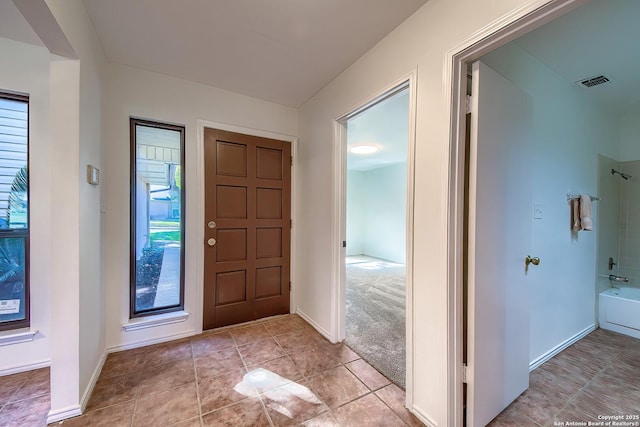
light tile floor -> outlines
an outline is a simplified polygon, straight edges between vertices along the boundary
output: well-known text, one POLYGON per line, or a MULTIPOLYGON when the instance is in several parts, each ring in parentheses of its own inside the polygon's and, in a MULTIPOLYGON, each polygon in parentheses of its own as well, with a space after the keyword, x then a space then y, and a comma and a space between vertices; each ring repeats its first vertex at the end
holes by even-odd
MULTIPOLYGON (((111 354, 107 358, 84 415, 61 422, 62 426, 216 426, 276 426, 295 425, 318 426, 417 426, 422 424, 404 408, 404 393, 344 345, 330 343, 296 315, 288 315, 248 325, 210 332, 187 339, 111 354)), ((0 397, 11 396, 0 412, 0 426, 44 426, 49 407, 48 392, 48 369, 31 373, 0 379, 0 397), (20 400, 36 387, 25 386, 36 377, 46 377, 46 393, 29 400, 20 400)))
MULTIPOLYGON (((299 317, 291 315, 249 325, 206 333, 187 339, 111 354, 107 360, 84 415, 61 422, 65 426, 202 426, 217 425, 240 426, 298 425, 313 426, 420 426, 420 422, 404 408, 404 393, 344 345, 329 343, 299 317)), ((640 415, 640 340, 598 329, 532 372, 530 378, 530 388, 492 422, 491 426, 547 427, 557 423, 598 421, 598 415, 640 415)), ((0 426, 44 426, 49 408, 49 369, 41 369, 0 378, 0 426)))
POLYGON ((640 340, 604 330, 598 329, 560 353, 530 374, 530 387, 491 423, 491 427, 508 426, 537 427, 569 425, 586 425, 603 421, 597 416, 629 416, 629 421, 623 418, 617 421, 626 421, 640 425, 640 407, 640 340))
POLYGON ((49 367, 7 376, 0 377, 0 427, 42 426, 46 425, 47 415, 50 408, 50 376, 49 367))

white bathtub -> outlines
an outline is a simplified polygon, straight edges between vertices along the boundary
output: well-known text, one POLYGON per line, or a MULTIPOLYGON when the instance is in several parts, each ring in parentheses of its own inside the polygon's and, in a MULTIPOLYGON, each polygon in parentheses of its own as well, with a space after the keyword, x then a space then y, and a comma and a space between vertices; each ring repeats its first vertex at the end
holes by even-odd
POLYGON ((640 339, 640 288, 620 287, 618 288, 610 288, 600 293, 599 298, 599 322, 601 328, 628 335, 640 339))

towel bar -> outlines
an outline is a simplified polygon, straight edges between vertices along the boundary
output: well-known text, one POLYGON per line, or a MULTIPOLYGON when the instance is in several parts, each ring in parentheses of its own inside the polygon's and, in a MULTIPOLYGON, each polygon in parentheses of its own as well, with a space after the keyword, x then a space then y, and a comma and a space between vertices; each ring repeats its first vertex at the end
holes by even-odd
MULTIPOLYGON (((581 196, 578 194, 567 194, 567 202, 569 202, 574 199, 580 199, 581 196)), ((601 200, 600 197, 593 196, 589 196, 592 201, 599 201, 601 200)))

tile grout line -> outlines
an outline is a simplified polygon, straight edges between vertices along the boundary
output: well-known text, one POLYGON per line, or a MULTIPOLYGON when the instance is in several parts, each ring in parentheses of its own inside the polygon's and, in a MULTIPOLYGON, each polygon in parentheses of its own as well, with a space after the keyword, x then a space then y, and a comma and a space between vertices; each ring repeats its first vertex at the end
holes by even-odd
MULTIPOLYGON (((343 403, 335 408, 332 408, 318 396, 316 396, 328 409, 328 410, 309 419, 303 422, 307 422, 321 415, 328 413, 335 418, 333 415, 334 410, 338 409, 367 396, 372 394, 388 408, 403 424, 408 425, 396 414, 394 410, 387 405, 385 401, 375 394, 375 392, 393 383, 389 379, 384 377, 391 382, 374 390, 367 386, 361 378, 346 365, 357 360, 364 360, 354 351, 343 343, 338 343, 347 348, 359 357, 358 358, 350 361, 344 361, 331 355, 328 355, 339 362, 339 365, 322 371, 314 375, 309 376, 307 375, 303 375, 303 379, 307 380, 326 374, 328 371, 336 369, 343 366, 348 372, 354 376, 358 382, 364 386, 367 392, 343 403)), ((370 366, 379 373, 379 371, 365 361, 370 366)), ((291 353, 286 352, 286 356, 289 357, 291 353)), ((320 347, 318 350, 322 350, 320 347)))
MULTIPOLYGON (((557 416, 562 414, 565 410, 570 409, 568 405, 572 404, 581 393, 590 386, 593 381, 598 377, 609 367, 613 365, 623 351, 619 350, 617 354, 613 357, 611 361, 605 365, 588 379, 586 383, 578 390, 566 400, 565 404, 561 407, 557 414, 553 415, 543 426, 552 426, 554 421, 557 416)), ((580 408, 576 409, 580 412, 582 412, 580 408)), ((587 413, 583 415, 588 416, 587 413)), ((611 345, 609 344, 602 344, 605 345, 611 345)))
MULTIPOLYGON (((206 413, 202 414, 201 403, 198 380, 196 364, 195 360, 195 356, 193 353, 193 344, 191 340, 192 353, 193 363, 195 372, 196 382, 196 389, 198 401, 199 411, 201 422, 203 422, 202 417, 210 414, 219 410, 227 408, 233 406, 238 403, 248 398, 243 399, 222 406, 206 413)), ((234 348, 239 353, 234 339, 234 344, 231 346, 212 351, 214 352, 234 348)), ((186 384, 182 384, 170 388, 163 391, 169 391, 183 386, 186 384)), ((231 338, 233 339, 233 335, 231 338)))
MULTIPOLYGON (((261 393, 257 393, 258 398, 260 402, 265 415, 270 426, 274 427, 275 425, 271 418, 264 401, 263 401, 261 393)), ((230 334, 234 342, 235 347, 236 351, 240 357, 243 364, 247 373, 249 372, 248 367, 244 358, 242 354, 239 349, 233 333, 230 334)), ((270 333, 270 331, 265 327, 266 331, 270 333)), ((257 324, 262 324, 261 322, 257 324)), ((257 392, 257 388, 256 391, 257 392)))
MULTIPOLYGON (((18 392, 31 377, 33 375, 32 372, 27 371, 27 374, 25 379, 19 382, 19 384, 11 393, 7 399, 4 403, 5 404, 0 405, 0 411, 1 413, 3 409, 10 404, 20 402, 28 399, 22 399, 17 401, 13 401, 11 400, 13 396, 15 396, 18 392)), ((13 374, 15 375, 19 375, 23 373, 16 373, 18 374, 13 374)))
POLYGON ((132 427, 134 422, 135 414, 137 407, 138 395, 138 391, 139 387, 138 380, 136 380, 136 389, 133 400, 133 406, 131 414, 130 423, 129 425, 132 427))
POLYGON ((194 373, 196 393, 196 401, 197 401, 200 424, 203 425, 202 411, 201 404, 199 385, 197 370, 195 353, 194 350, 193 341, 191 338, 190 344, 192 356, 192 360, 194 373))
MULTIPOLYGON (((349 364, 357 360, 362 360, 370 366, 377 372, 384 376, 383 374, 376 369, 343 342, 338 343, 347 348, 355 354, 359 358, 348 361, 344 361, 331 355, 328 355, 340 363, 338 366, 327 369, 315 375, 307 376, 303 376, 304 379, 308 380, 324 374, 329 371, 342 366, 350 373, 369 391, 353 399, 349 400, 334 408, 332 408, 323 401, 317 396, 320 401, 328 408, 328 411, 318 415, 304 422, 309 421, 314 418, 323 414, 329 413, 333 416, 334 411, 369 395, 374 395, 374 397, 383 403, 393 414, 401 422, 406 425, 408 425, 384 400, 377 396, 376 392, 394 383, 385 376, 385 378, 390 382, 374 390, 367 386, 361 378, 347 366, 349 364)), ((287 356, 291 355, 287 352, 287 356)), ((320 347, 318 350, 322 350, 320 347)))
MULTIPOLYGON (((20 382, 20 383, 12 393, 4 405, 0 409, 1 409, 10 404, 16 403, 31 399, 43 396, 48 393, 45 393, 38 395, 31 396, 21 399, 12 401, 11 399, 18 394, 18 392, 22 390, 27 382, 34 376, 34 372, 40 369, 38 369, 31 371, 27 371, 28 374, 25 379, 20 382)), ((50 373, 50 368, 39 368, 42 369, 48 369, 50 373)), ((50 395, 50 385, 48 392, 50 395)), ((15 375, 22 374, 19 373, 15 375)))
MULTIPOLYGON (((264 408, 269 421, 271 426, 275 426, 275 424, 271 418, 267 410, 264 402, 263 395, 267 392, 275 390, 286 387, 292 383, 297 381, 290 380, 290 382, 263 392, 258 392, 258 396, 264 408)), ((302 329, 302 328, 292 330, 278 335, 274 335, 263 323, 263 326, 274 340, 279 347, 285 352, 285 357, 289 358, 294 365, 297 366, 295 362, 291 359, 290 355, 293 351, 289 352, 282 347, 276 337, 276 336, 285 335, 289 333, 295 332, 302 329)), ((320 397, 316 395, 318 399, 327 409, 327 411, 317 414, 313 417, 305 420, 300 423, 306 423, 312 419, 327 413, 327 412, 331 413, 331 409, 320 397)), ((308 376, 301 372, 302 376, 301 380, 308 380, 309 378, 313 378, 313 376, 308 376)), ((238 349, 238 352, 248 372, 248 367, 245 362, 243 356, 238 349)), ((317 375, 319 375, 329 370, 325 370, 321 373, 317 375)), ((335 369, 341 365, 335 367, 329 369, 335 369)), ((265 363, 269 361, 267 361, 259 363, 265 363)), ((340 363, 343 362, 337 359, 340 363)), ((275 359, 269 359, 274 361, 275 359)), ((260 340, 256 340, 255 342, 260 340)))
MULTIPOLYGON (((355 377, 357 381, 363 385, 367 391, 366 393, 341 404, 337 409, 370 394, 374 394, 379 390, 392 384, 391 382, 381 387, 372 390, 346 365, 362 358, 357 353, 353 352, 357 358, 353 360, 344 361, 319 345, 314 344, 308 350, 322 351, 339 363, 335 366, 310 375, 302 373, 301 380, 307 380, 325 374, 329 371, 339 367, 344 366, 349 373, 355 377)), ((267 331, 269 335, 283 352, 284 356, 279 356, 269 360, 259 362, 259 364, 274 360, 280 357, 286 357, 288 361, 297 367, 296 363, 292 360, 291 356, 296 350, 287 351, 281 345, 276 337, 302 330, 305 326, 294 329, 276 335, 266 326, 265 322, 258 322, 254 325, 261 324, 267 331)), ((192 337, 189 341, 196 385, 196 392, 200 422, 203 423, 203 417, 196 361, 192 337)), ((242 329, 242 327, 237 328, 230 328, 220 332, 228 331, 233 343, 232 347, 236 350, 236 354, 239 355, 246 372, 248 372, 249 368, 247 361, 240 351, 238 343, 233 333, 234 330, 242 329)), ((275 425, 268 412, 266 406, 263 396, 266 392, 280 388, 279 386, 263 392, 256 391, 264 411, 271 426, 275 425)), ((133 424, 137 407, 137 402, 139 398, 139 390, 136 389, 134 408, 131 423, 133 424)), ((333 410, 323 401, 318 397, 319 401, 323 403, 328 410, 317 415, 304 422, 327 413, 333 414, 333 410)), ((241 401, 237 401, 227 405, 223 406, 207 413, 208 414, 235 405, 241 401)), ((376 395, 377 399, 382 401, 392 412, 397 418, 404 422, 384 401, 376 395)), ((281 386, 284 387, 295 381, 291 380, 290 382, 281 386)), ((256 343, 259 339, 252 341, 256 343)), ((349 347, 341 343, 342 346, 349 347)))

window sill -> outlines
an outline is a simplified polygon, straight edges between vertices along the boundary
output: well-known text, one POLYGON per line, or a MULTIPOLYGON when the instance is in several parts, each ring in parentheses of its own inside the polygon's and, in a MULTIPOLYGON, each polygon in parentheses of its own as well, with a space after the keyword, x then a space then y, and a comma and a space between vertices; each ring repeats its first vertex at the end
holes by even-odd
POLYGON ((40 331, 36 330, 30 330, 26 329, 19 332, 11 331, 7 331, 0 334, 0 346, 11 345, 16 344, 33 341, 34 337, 40 331))
POLYGON ((189 317, 189 313, 182 311, 173 312, 164 314, 150 316, 143 318, 130 320, 129 323, 122 325, 123 331, 129 332, 154 327, 175 323, 183 322, 189 317))

